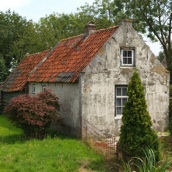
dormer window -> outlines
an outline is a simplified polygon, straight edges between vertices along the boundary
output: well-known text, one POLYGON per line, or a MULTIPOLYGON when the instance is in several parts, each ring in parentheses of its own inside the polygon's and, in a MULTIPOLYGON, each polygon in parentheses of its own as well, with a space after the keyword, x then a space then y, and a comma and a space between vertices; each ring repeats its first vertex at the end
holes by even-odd
POLYGON ((135 52, 134 49, 121 49, 121 66, 127 66, 125 67, 130 66, 134 66, 135 58, 134 60, 135 56, 135 52))

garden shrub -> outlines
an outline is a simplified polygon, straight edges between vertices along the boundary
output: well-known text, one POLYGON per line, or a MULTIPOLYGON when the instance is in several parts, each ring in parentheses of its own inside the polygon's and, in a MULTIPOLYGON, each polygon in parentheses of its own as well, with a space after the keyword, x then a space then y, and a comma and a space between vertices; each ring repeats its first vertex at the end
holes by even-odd
POLYGON ((49 90, 45 89, 45 92, 42 92, 37 94, 37 98, 43 102, 44 103, 51 106, 55 107, 57 111, 60 111, 60 107, 59 103, 58 98, 55 94, 52 94, 49 90))
POLYGON ((58 97, 50 92, 50 91, 46 90, 45 92, 40 93, 33 97, 32 97, 28 95, 22 95, 12 98, 9 104, 5 109, 4 112, 11 120, 15 122, 23 129, 27 136, 32 137, 43 137, 47 128, 48 128, 51 123, 51 122, 59 120, 60 121, 61 119, 59 115, 59 111, 60 105, 59 107, 58 97))
POLYGON ((144 154, 143 150, 145 150, 152 149, 155 153, 157 161, 159 158, 160 153, 159 148, 159 144, 158 137, 156 133, 152 128, 152 125, 151 118, 148 111, 147 110, 147 106, 144 93, 144 88, 139 77, 138 71, 134 71, 133 76, 132 76, 128 86, 128 90, 127 92, 128 98, 128 102, 126 103, 123 111, 122 122, 120 137, 119 144, 119 149, 123 157, 124 156, 131 157, 136 156, 140 157, 144 156, 144 154))

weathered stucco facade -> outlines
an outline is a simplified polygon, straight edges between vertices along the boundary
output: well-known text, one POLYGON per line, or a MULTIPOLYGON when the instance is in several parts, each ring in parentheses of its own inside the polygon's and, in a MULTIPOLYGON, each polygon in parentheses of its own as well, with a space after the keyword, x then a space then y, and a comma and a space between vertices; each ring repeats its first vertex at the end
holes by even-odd
POLYGON ((143 40, 133 28, 130 22, 123 21, 117 31, 113 35, 105 44, 96 56, 86 68, 81 76, 81 95, 82 117, 84 118, 92 124, 96 125, 96 127, 106 134, 118 135, 120 131, 121 121, 122 116, 115 116, 115 86, 122 85, 127 85, 129 81, 132 74, 134 68, 138 70, 140 77, 145 88, 145 94, 147 102, 149 112, 152 119, 154 129, 158 131, 163 131, 167 128, 168 124, 168 116, 169 94, 169 73, 160 63, 143 40), (134 48, 135 52, 135 66, 133 67, 121 67, 121 61, 120 63, 121 56, 121 48, 134 48))
POLYGON ((105 135, 118 136, 120 131, 123 103, 126 99, 125 91, 132 75, 133 69, 137 69, 145 89, 145 95, 147 102, 148 108, 152 121, 154 129, 158 131, 164 131, 168 125, 169 88, 169 73, 151 51, 142 38, 132 27, 132 22, 128 20, 123 20, 119 26, 96 31, 92 22, 86 29, 86 33, 78 36, 63 40, 56 45, 51 51, 46 51, 25 57, 16 69, 14 73, 6 82, 2 90, 5 93, 26 90, 30 95, 34 95, 47 89, 49 89, 59 97, 59 101, 61 105, 61 113, 65 123, 66 132, 82 137, 91 135, 92 129, 89 130, 89 126, 93 126, 98 130, 105 135), (119 95, 119 90, 122 90, 119 95))

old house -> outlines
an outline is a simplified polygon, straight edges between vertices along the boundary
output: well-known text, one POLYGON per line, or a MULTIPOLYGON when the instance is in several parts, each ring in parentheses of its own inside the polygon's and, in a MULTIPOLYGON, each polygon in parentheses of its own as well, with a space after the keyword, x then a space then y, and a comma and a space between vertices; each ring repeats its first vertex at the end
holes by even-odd
POLYGON ((32 55, 28 55, 28 54, 23 58, 21 62, 11 74, 4 83, 1 87, 1 92, 2 106, 5 107, 3 106, 7 105, 11 98, 22 94, 27 94, 28 92, 27 80, 29 76, 29 73, 37 66, 39 66, 41 60, 43 60, 47 54, 49 50, 38 53, 32 55))
POLYGON ((50 89, 58 96, 61 104, 61 113, 63 114, 64 122, 68 127, 68 131, 76 135, 81 136, 91 133, 88 126, 92 126, 105 134, 118 135, 120 131, 122 112, 124 104, 127 100, 127 85, 132 74, 133 69, 137 68, 145 88, 145 94, 148 106, 148 109, 152 119, 154 129, 158 131, 164 131, 168 124, 169 85, 169 73, 151 51, 142 38, 134 29, 130 20, 122 20, 119 26, 111 27, 106 29, 96 30, 96 26, 90 22, 85 28, 85 33, 71 38, 61 40, 52 50, 26 56, 17 67, 15 71, 11 74, 4 84, 2 90, 3 102, 18 94, 25 93, 32 95, 45 90, 45 88, 50 89))

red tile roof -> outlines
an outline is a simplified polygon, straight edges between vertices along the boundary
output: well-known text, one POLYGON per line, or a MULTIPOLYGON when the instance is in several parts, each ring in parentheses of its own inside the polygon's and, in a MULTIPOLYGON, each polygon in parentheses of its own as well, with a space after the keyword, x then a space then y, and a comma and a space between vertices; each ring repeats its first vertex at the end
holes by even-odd
POLYGON ((3 87, 3 91, 9 91, 7 92, 17 91, 22 91, 27 82, 76 82, 78 78, 80 73, 90 62, 96 54, 117 29, 119 27, 110 27, 112 28, 103 29, 95 31, 88 36, 85 36, 84 34, 74 37, 66 39, 61 40, 55 47, 51 52, 45 51, 31 55, 26 56, 12 73, 6 81, 3 87))
POLYGON ((35 73, 31 74, 28 81, 39 82, 74 82, 76 81, 78 77, 80 72, 85 68, 94 57, 99 50, 112 35, 116 30, 119 27, 110 27, 112 28, 98 30, 86 37, 83 35, 81 35, 74 37, 62 40, 63 41, 59 42, 52 52, 52 53, 43 64, 39 67, 35 73))
POLYGON ((26 55, 16 68, 7 79, 3 85, 3 86, 2 90, 5 91, 11 92, 14 91, 19 91, 23 90, 24 87, 26 83, 29 76, 29 73, 34 69, 36 65, 38 65, 43 58, 45 58, 46 54, 50 51, 48 50, 42 52, 30 55, 26 55))

